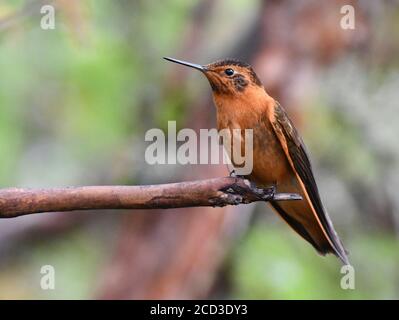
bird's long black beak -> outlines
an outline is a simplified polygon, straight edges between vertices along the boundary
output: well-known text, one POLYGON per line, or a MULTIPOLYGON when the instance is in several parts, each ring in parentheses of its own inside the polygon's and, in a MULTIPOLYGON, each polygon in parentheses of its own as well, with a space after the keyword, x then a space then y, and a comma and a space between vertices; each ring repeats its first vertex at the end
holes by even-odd
POLYGON ((206 67, 198 64, 191 63, 184 61, 168 57, 164 57, 164 59, 175 63, 190 67, 198 70, 202 72, 205 72, 207 70, 206 67))

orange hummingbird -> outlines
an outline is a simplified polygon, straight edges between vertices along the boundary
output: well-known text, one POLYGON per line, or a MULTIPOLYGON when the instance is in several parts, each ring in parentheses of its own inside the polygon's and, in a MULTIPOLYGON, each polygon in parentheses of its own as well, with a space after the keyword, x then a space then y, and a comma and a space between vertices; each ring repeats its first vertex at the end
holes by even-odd
POLYGON ((306 240, 322 255, 333 253, 345 264, 349 264, 346 252, 321 201, 309 158, 303 141, 287 114, 280 104, 268 94, 258 77, 250 65, 234 59, 226 59, 206 65, 195 64, 171 58, 165 56, 166 60, 197 69, 207 77, 212 89, 214 102, 217 110, 217 122, 218 130, 227 129, 231 130, 236 128, 253 130, 253 171, 246 177, 258 186, 265 187, 272 185, 276 187, 279 192, 296 193, 302 196, 302 200, 296 201, 273 201, 269 202, 275 211, 300 235, 306 240))

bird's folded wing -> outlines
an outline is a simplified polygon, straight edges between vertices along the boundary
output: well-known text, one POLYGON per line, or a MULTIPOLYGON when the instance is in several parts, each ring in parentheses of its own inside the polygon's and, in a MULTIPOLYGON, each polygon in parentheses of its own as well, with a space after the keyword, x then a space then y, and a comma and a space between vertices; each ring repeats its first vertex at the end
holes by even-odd
POLYGON ((280 141, 284 151, 306 194, 309 198, 315 217, 327 239, 334 250, 343 262, 348 264, 348 261, 345 250, 334 229, 330 219, 322 204, 317 186, 313 175, 312 168, 304 143, 298 133, 285 111, 277 101, 271 121, 274 130, 277 136, 280 141))

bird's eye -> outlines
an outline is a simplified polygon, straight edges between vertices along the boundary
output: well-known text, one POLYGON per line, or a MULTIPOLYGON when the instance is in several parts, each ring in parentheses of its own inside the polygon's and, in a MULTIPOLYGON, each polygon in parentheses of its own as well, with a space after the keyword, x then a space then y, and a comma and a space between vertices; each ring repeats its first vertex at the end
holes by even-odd
POLYGON ((232 76, 234 74, 234 70, 230 68, 226 69, 224 70, 226 71, 224 71, 227 76, 232 76))

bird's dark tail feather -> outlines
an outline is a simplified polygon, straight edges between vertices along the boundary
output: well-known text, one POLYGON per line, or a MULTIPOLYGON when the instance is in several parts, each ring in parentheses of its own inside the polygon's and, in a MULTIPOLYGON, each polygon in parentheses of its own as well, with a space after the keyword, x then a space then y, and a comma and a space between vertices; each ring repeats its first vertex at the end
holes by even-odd
POLYGON ((301 236, 307 241, 316 249, 319 254, 324 255, 331 253, 337 256, 341 260, 343 264, 347 265, 350 264, 347 255, 348 252, 344 249, 342 244, 337 236, 335 236, 334 242, 339 241, 340 246, 344 252, 339 252, 339 250, 332 247, 327 241, 323 244, 318 244, 311 236, 303 225, 293 217, 285 212, 283 208, 276 202, 273 201, 269 203, 285 221, 301 236))

